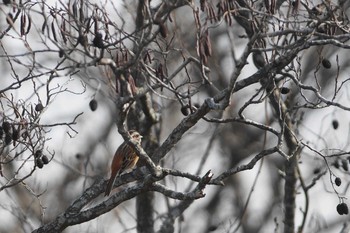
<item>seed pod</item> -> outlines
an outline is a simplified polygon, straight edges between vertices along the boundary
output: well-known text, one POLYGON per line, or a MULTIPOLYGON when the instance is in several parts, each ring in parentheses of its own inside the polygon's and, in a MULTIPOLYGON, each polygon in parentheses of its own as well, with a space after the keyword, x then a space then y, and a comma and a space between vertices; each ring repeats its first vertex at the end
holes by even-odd
POLYGON ((47 23, 46 19, 45 19, 42 26, 41 30, 43 34, 44 34, 47 24, 47 23))
POLYGON ((325 57, 322 61, 322 64, 324 68, 329 69, 331 68, 331 62, 327 59, 325 57))
POLYGON ((332 123, 333 128, 336 130, 338 127, 339 126, 339 122, 337 120, 333 120, 332 123))
POLYGON ((20 31, 22 37, 25 33, 26 22, 26 18, 25 14, 22 13, 20 21, 20 31))
POLYGON ((35 110, 38 112, 42 111, 44 107, 43 106, 41 103, 39 103, 35 106, 35 110))
POLYGON ((51 28, 54 40, 54 41, 58 42, 55 29, 54 22, 51 23, 51 28))
POLYGON ((78 15, 77 10, 77 4, 75 1, 72 5, 72 10, 74 18, 75 17, 77 17, 77 13, 78 15))
POLYGON ((280 90, 281 94, 288 94, 290 91, 290 89, 286 87, 282 87, 280 90))
POLYGON ((338 177, 336 177, 335 180, 335 184, 338 186, 342 185, 341 184, 341 179, 338 177))
POLYGON ((36 166, 41 169, 42 169, 44 165, 43 161, 39 158, 37 158, 36 161, 36 166))
POLYGON ((28 16, 28 24, 25 34, 28 34, 31 28, 31 21, 32 23, 30 16, 28 16))
POLYGON ((89 106, 92 111, 95 111, 97 109, 98 105, 97 101, 94 99, 93 99, 89 102, 89 106))
POLYGON ((48 164, 49 162, 49 160, 46 155, 43 155, 41 159, 42 159, 43 164, 48 164))
POLYGON ((66 20, 62 19, 62 23, 60 28, 61 34, 63 41, 66 45, 67 42, 67 39, 65 34, 66 32, 66 26, 65 21, 66 20))

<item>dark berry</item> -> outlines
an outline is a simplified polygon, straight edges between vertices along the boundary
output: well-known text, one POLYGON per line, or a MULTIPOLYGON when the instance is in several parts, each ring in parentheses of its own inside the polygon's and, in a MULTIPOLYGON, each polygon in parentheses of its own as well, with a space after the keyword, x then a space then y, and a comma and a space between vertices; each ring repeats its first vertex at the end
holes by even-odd
POLYGON ((36 162, 37 167, 41 169, 42 167, 43 169, 44 164, 42 160, 39 158, 38 159, 37 157, 36 162))
POLYGON ((48 164, 49 162, 49 160, 47 156, 45 155, 43 155, 41 159, 42 159, 43 164, 48 164))
POLYGON ((97 108, 98 104, 96 100, 94 99, 93 99, 89 102, 89 106, 92 111, 95 111, 97 108))
POLYGON ((35 156, 36 158, 40 158, 42 155, 42 150, 38 149, 40 150, 38 150, 35 152, 35 156))
POLYGON ((341 184, 341 179, 338 177, 336 177, 335 180, 335 184, 338 186, 342 185, 341 184))
POLYGON ((332 164, 335 168, 339 169, 340 167, 338 160, 334 161, 332 164))
POLYGON ((286 87, 283 87, 279 90, 281 90, 281 94, 288 94, 290 91, 290 89, 286 87))
POLYGON ((333 120, 332 123, 333 128, 336 130, 339 126, 339 122, 337 120, 333 120))
POLYGON ((103 48, 104 46, 102 38, 102 34, 97 32, 92 42, 93 42, 93 45, 98 48, 103 48))
POLYGON ((183 115, 187 116, 189 113, 189 111, 188 106, 183 106, 182 108, 181 106, 181 111, 183 115))
POLYGON ((214 225, 212 225, 208 227, 208 231, 213 231, 217 230, 218 226, 214 225))
POLYGON ((341 203, 337 205, 337 208, 336 208, 339 215, 343 215, 343 214, 347 215, 348 213, 348 207, 346 203, 341 203))
POLYGON ((62 58, 64 55, 64 51, 65 50, 61 49, 59 51, 59 58, 62 58))
POLYGON ((315 168, 313 172, 314 174, 318 174, 320 172, 320 168, 315 168))
POLYGON ((322 62, 323 67, 327 69, 330 69, 331 67, 331 62, 327 59, 323 59, 322 62))
POLYGON ((40 111, 42 111, 44 107, 43 106, 41 103, 39 103, 35 106, 35 110, 39 112, 40 111))

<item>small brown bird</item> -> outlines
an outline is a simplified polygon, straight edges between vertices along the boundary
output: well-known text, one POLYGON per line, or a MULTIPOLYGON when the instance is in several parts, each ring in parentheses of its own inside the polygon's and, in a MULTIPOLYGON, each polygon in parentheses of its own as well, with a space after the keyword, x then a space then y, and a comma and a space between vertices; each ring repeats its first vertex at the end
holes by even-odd
MULTIPOLYGON (((123 172, 128 169, 133 168, 136 164, 139 158, 137 154, 134 149, 130 146, 129 146, 127 142, 123 142, 118 148, 114 156, 111 166, 111 175, 105 192, 105 196, 109 195, 113 186, 115 179, 123 172)), ((141 145, 141 141, 142 137, 138 132, 134 130, 127 131, 132 139, 130 140, 139 145, 141 145)))

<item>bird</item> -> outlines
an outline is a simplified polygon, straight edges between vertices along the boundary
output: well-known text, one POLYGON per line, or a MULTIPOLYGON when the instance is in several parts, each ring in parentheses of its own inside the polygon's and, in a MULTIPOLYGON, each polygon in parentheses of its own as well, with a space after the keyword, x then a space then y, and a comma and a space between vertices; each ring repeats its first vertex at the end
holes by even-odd
MULTIPOLYGON (((135 150, 125 141, 118 147, 118 148, 115 153, 114 157, 111 164, 111 173, 110 178, 108 182, 107 187, 105 191, 105 196, 109 196, 116 178, 117 177, 126 170, 134 167, 138 161, 139 158, 135 150)), ((129 130, 128 132, 131 138, 131 141, 137 144, 137 145, 141 145, 141 141, 142 137, 136 130, 129 130)))

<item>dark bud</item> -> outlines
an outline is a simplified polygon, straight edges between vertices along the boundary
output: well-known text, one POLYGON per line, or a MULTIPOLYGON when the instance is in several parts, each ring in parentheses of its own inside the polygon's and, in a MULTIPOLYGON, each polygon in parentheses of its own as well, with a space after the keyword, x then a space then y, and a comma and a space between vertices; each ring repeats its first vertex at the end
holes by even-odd
POLYGON ((266 63, 263 53, 259 51, 255 52, 254 51, 252 56, 254 65, 259 69, 265 66, 266 63))
POLYGON ((41 159, 42 159, 43 164, 48 164, 49 162, 49 160, 47 156, 45 155, 43 155, 41 159))
POLYGON ((209 231, 213 231, 217 230, 218 226, 214 225, 212 225, 208 227, 208 231, 211 232, 209 231))
POLYGON ((87 44, 87 37, 83 35, 79 35, 78 40, 77 40, 79 44, 83 45, 81 46, 86 46, 87 44))
POLYGON ((346 160, 342 160, 342 167, 345 171, 349 171, 348 161, 346 160))
POLYGON ((42 167, 43 169, 44 164, 42 160, 39 158, 38 159, 37 157, 36 162, 37 167, 41 169, 42 167))
POLYGON ((35 110, 38 112, 42 111, 44 107, 43 106, 41 103, 39 103, 35 106, 35 110))
POLYGON ((92 42, 93 42, 93 45, 98 48, 103 48, 104 46, 102 38, 103 37, 102 34, 97 32, 92 42))
POLYGON ((341 184, 341 179, 338 177, 336 177, 335 180, 335 184, 338 186, 342 185, 341 184))
POLYGON ((343 215, 343 214, 347 215, 348 213, 348 207, 346 203, 341 203, 337 205, 337 208, 336 208, 339 215, 343 215))
POLYGON ((59 52, 59 58, 62 58, 64 56, 64 52, 63 49, 60 49, 59 52))
POLYGON ((337 120, 333 120, 332 123, 333 128, 336 130, 339 126, 339 122, 337 120))
POLYGON ((12 139, 12 135, 9 133, 8 132, 5 136, 5 145, 9 145, 11 143, 12 139))
POLYGON ((334 161, 332 165, 336 168, 339 169, 340 167, 339 162, 338 164, 338 160, 337 160, 335 161, 334 161))
POLYGON ((3 3, 6 5, 11 3, 11 0, 3 0, 3 3))
POLYGON ((283 87, 280 89, 282 95, 283 94, 288 94, 290 91, 290 89, 286 87, 283 87))
POLYGON ((40 158, 42 155, 42 150, 38 149, 40 150, 38 150, 35 152, 35 156, 36 158, 40 158))
POLYGON ((320 172, 320 168, 315 168, 313 172, 315 174, 321 173, 320 172))
POLYGON ((188 106, 182 106, 181 109, 182 114, 185 116, 186 116, 190 113, 189 112, 188 106))
POLYGON ((5 121, 4 121, 2 125, 2 127, 5 133, 9 133, 9 132, 11 128, 11 124, 9 122, 5 121))
POLYGON ((323 67, 327 69, 330 69, 331 67, 331 62, 327 59, 323 59, 322 62, 323 67))
POLYGON ((89 102, 89 106, 92 111, 95 111, 97 108, 98 104, 96 100, 94 99, 93 99, 89 102))
POLYGON ((81 155, 83 154, 78 153, 75 155, 76 159, 80 160, 83 156, 81 155))

